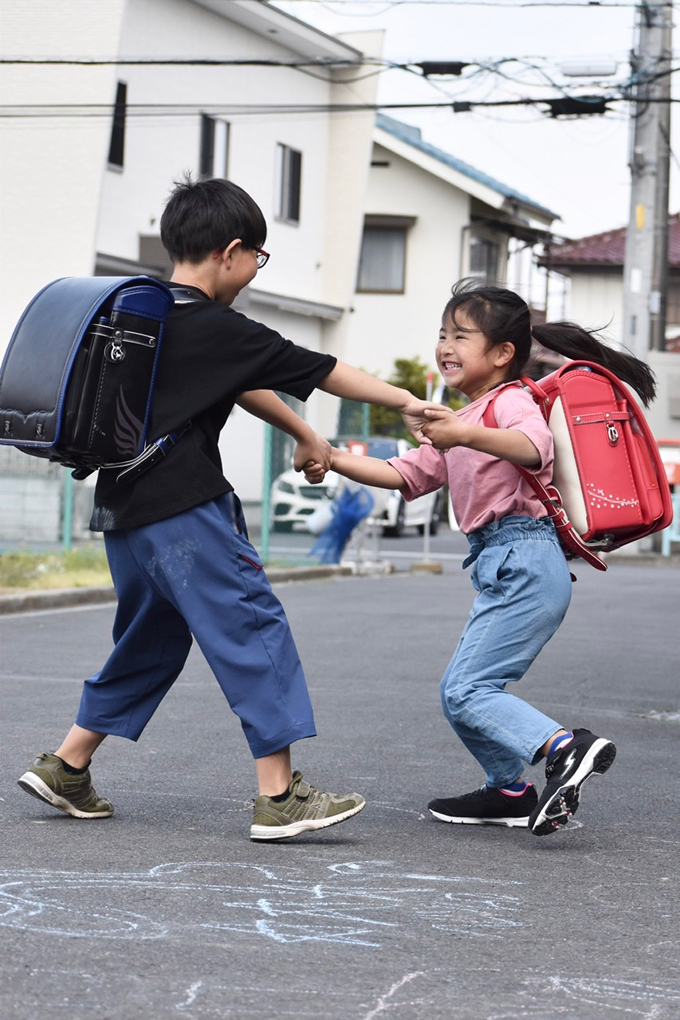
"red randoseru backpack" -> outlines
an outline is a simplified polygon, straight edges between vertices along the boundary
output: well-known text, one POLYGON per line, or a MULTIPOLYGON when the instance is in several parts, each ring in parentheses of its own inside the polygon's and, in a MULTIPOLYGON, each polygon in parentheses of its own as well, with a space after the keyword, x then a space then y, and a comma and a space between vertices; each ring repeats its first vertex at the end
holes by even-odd
MULTIPOLYGON (((586 361, 571 361, 538 382, 523 376, 521 381, 530 390, 554 437, 555 455, 552 483, 546 487, 531 473, 519 465, 514 465, 531 486, 553 520, 567 558, 581 557, 599 570, 608 568, 598 553, 611 551, 669 526, 673 517, 671 493, 657 444, 640 408, 627 387, 610 371, 598 364, 586 361)), ((502 388, 486 409, 483 420, 486 427, 496 427, 494 404, 502 388)))

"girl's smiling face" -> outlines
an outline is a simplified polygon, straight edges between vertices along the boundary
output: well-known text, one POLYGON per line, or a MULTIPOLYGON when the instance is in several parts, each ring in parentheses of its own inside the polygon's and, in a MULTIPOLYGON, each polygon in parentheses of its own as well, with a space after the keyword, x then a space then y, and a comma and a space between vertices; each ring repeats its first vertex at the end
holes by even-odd
POLYGON ((466 314, 464 308, 458 308, 455 321, 448 317, 443 321, 436 350, 437 364, 446 386, 462 392, 473 402, 506 378, 507 366, 514 353, 514 346, 506 343, 490 348, 486 337, 466 314))

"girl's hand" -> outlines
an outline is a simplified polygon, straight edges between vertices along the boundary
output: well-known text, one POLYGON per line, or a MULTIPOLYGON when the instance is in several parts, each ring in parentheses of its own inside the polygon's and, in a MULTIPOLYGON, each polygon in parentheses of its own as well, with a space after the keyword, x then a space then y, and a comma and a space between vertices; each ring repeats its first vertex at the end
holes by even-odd
POLYGON ((323 481, 327 470, 321 464, 310 461, 303 466, 304 477, 309 484, 318 484, 323 481))
POLYGON ((439 406, 435 408, 427 408, 424 413, 428 422, 423 427, 423 432, 435 448, 442 452, 459 445, 464 445, 463 438, 466 428, 464 424, 452 409, 444 406, 439 406))
POLYGON ((442 452, 452 448, 462 446, 527 467, 538 467, 541 463, 541 456, 537 448, 529 438, 517 429, 490 428, 466 424, 451 408, 441 407, 434 410, 425 410, 428 421, 423 430, 435 448, 442 452))

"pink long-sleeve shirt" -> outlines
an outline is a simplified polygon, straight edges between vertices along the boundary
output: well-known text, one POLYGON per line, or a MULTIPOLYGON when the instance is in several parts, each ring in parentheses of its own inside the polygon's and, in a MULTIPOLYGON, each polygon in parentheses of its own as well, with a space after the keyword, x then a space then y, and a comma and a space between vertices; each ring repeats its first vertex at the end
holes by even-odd
MULTIPOLYGON (((448 481, 455 516, 461 531, 466 535, 507 516, 524 515, 536 518, 548 516, 546 510, 513 464, 489 454, 462 447, 455 447, 443 454, 429 446, 420 446, 399 457, 388 461, 402 476, 407 486, 401 491, 407 501, 436 490, 448 481)), ((498 428, 519 430, 529 438, 540 454, 540 465, 527 469, 547 485, 551 482, 554 452, 552 435, 533 398, 519 381, 514 385, 508 385, 499 395, 493 408, 498 428)), ((456 412, 460 418, 473 425, 483 425, 484 412, 496 393, 495 389, 456 412)))

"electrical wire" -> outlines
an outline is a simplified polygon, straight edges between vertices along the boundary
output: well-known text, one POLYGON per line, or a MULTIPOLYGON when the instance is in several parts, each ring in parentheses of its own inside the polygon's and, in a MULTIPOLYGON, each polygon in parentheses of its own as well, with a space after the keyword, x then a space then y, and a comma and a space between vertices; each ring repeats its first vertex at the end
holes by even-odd
MULTIPOLYGON (((292 113, 331 112, 373 109, 423 109, 449 106, 458 113, 486 107, 550 105, 556 98, 518 96, 508 99, 493 99, 493 93, 498 79, 507 82, 515 92, 549 86, 564 100, 612 103, 623 100, 636 104, 634 115, 640 116, 649 102, 676 102, 666 97, 659 98, 644 94, 658 81, 679 71, 680 67, 647 68, 643 70, 633 65, 632 72, 621 81, 610 83, 601 81, 569 87, 556 79, 556 69, 551 70, 534 57, 502 57, 489 62, 476 60, 459 61, 460 74, 451 73, 450 77, 425 73, 426 62, 400 62, 368 57, 359 61, 327 59, 288 61, 268 59, 166 58, 60 58, 0 57, 0 64, 12 66, 49 66, 60 65, 78 67, 121 66, 250 67, 289 68, 324 82, 349 86, 392 70, 401 70, 426 83, 431 90, 446 98, 447 102, 353 104, 228 107, 230 112, 237 114, 244 110, 256 114, 279 110, 292 113), (363 68, 365 72, 339 80, 323 72, 363 68), (599 94, 583 96, 582 88, 599 88, 599 94), (504 70, 504 65, 515 65, 520 72, 515 75, 504 70), (478 86, 484 88, 481 99, 478 86), (530 80, 535 75, 539 81, 530 80)), ((87 115, 83 104, 58 104, 59 113, 49 104, 6 104, 0 108, 0 115, 6 118, 22 116, 67 116, 70 109, 77 116, 87 115)), ((133 116, 149 116, 148 110, 129 104, 128 109, 133 116)), ((102 113, 93 115, 110 115, 111 105, 99 103, 102 113)), ((213 107, 191 104, 191 112, 213 107)), ((155 116, 163 104, 153 104, 155 116)))
MULTIPOLYGON (((194 116, 198 113, 217 115, 308 114, 359 112, 404 109, 448 109, 455 113, 464 113, 483 108, 531 107, 548 106, 560 101, 553 97, 521 98, 512 99, 452 101, 446 102, 333 103, 329 104, 178 104, 169 103, 147 104, 126 104, 126 116, 139 117, 194 116)), ((7 104, 0 106, 0 118, 110 117, 114 108, 112 104, 55 104, 7 104)), ((580 95, 566 97, 585 105, 589 103, 595 107, 603 103, 629 102, 625 97, 613 96, 580 95)), ((648 103, 663 104, 674 104, 680 102, 680 98, 649 98, 648 103)), ((581 116, 587 111, 583 110, 570 115, 581 116)))
MULTIPOLYGON (((369 4, 364 0, 360 4, 355 0, 332 0, 328 2, 318 1, 313 5, 322 7, 328 12, 347 17, 362 16, 376 16, 390 9, 410 5, 440 7, 484 7, 507 8, 576 8, 602 10, 612 8, 636 8, 641 5, 633 0, 577 0, 524 0, 473 0, 388 0, 384 2, 375 0, 375 7, 380 3, 381 10, 370 13, 355 14, 334 9, 343 6, 358 6, 365 8, 369 4)), ((670 1, 665 4, 656 4, 657 8, 677 9, 679 3, 670 1)), ((284 0, 290 6, 313 2, 311 0, 284 0)))

